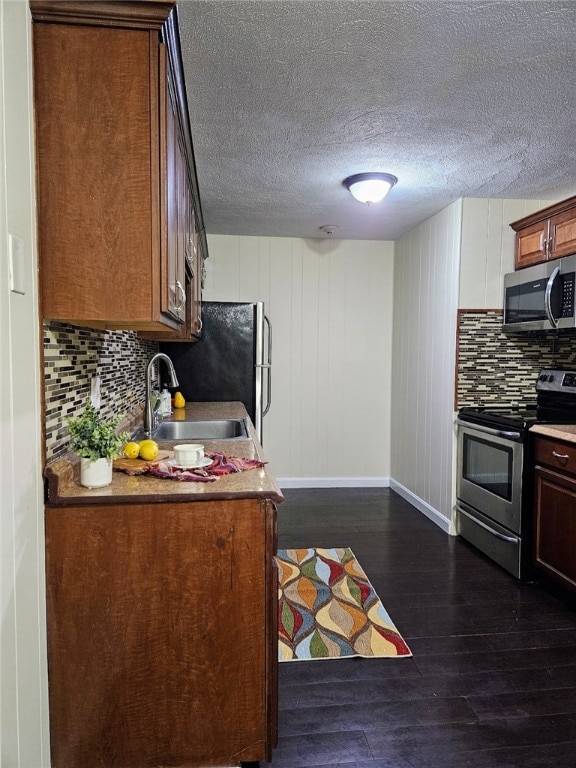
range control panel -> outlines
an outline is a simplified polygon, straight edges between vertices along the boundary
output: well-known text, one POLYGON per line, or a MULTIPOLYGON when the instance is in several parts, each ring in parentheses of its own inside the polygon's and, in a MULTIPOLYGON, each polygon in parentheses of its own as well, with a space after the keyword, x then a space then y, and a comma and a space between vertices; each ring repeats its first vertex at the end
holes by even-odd
POLYGON ((574 294, 575 280, 576 274, 573 272, 562 276, 562 307, 560 316, 563 318, 570 317, 574 317, 574 294))
POLYGON ((536 383, 536 387, 537 391, 564 392, 576 394, 576 372, 563 370, 551 369, 543 369, 540 374, 536 383))

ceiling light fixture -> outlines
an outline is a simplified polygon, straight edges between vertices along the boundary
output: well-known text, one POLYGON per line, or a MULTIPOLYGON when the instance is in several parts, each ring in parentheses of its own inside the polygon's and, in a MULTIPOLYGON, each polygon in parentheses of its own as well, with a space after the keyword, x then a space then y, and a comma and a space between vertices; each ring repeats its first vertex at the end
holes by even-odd
POLYGON ((349 190, 353 197, 359 201, 368 205, 381 202, 390 190, 398 181, 397 177, 387 173, 373 172, 355 174, 348 177, 343 181, 343 185, 349 190))

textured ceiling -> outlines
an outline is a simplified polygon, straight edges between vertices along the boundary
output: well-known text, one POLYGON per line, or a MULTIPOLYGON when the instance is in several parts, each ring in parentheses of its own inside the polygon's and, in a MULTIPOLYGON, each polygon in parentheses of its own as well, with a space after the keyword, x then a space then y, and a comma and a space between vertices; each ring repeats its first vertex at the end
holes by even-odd
POLYGON ((340 227, 333 237, 394 240, 459 197, 559 199, 576 193, 576 0, 500 0, 180 0, 179 16, 191 122, 204 218, 208 233, 322 237, 319 227, 328 223, 340 227), (346 176, 370 170, 387 171, 400 179, 382 205, 367 207, 355 201, 341 183, 346 176))

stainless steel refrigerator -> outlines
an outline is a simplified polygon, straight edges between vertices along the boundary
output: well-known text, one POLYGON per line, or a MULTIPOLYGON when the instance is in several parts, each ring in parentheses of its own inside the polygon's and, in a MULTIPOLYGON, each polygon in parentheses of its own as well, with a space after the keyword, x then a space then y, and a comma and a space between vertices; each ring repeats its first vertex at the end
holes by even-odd
POLYGON ((271 405, 271 377, 272 331, 270 321, 265 314, 263 302, 253 303, 227 302, 202 302, 202 337, 197 343, 167 342, 160 343, 160 349, 172 359, 179 382, 179 389, 187 401, 240 401, 244 404, 262 443, 262 421, 271 405))

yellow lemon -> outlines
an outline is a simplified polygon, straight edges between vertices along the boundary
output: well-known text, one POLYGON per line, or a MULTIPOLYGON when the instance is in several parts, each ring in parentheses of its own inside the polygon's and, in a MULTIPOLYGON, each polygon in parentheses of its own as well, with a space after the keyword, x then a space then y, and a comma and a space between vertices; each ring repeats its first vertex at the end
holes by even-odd
POLYGON ((139 454, 141 458, 147 461, 151 461, 155 459, 159 452, 159 448, 157 443, 151 439, 147 439, 140 442, 139 447, 139 454))
POLYGON ((140 448, 139 444, 136 442, 127 442, 124 447, 124 455, 128 458, 132 459, 137 458, 139 454, 140 448))
POLYGON ((182 394, 178 391, 175 395, 174 400, 174 407, 180 409, 185 407, 186 403, 186 402, 182 394))

